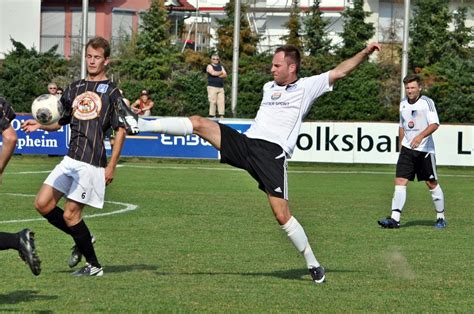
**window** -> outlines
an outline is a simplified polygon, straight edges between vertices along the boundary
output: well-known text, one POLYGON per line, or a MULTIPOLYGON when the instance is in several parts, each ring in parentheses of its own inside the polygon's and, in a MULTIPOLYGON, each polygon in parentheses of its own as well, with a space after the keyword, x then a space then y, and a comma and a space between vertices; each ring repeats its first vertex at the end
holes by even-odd
POLYGON ((58 45, 57 52, 59 54, 64 55, 65 28, 65 14, 64 9, 60 8, 48 8, 41 12, 41 24, 40 47, 40 52, 44 52, 50 50, 54 45, 58 45))

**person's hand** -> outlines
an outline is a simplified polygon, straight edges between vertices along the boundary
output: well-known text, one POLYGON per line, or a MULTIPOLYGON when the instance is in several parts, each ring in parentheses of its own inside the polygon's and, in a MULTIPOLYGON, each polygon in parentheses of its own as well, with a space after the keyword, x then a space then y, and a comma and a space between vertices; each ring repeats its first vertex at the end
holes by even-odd
POLYGON ((369 55, 373 53, 375 51, 381 51, 381 45, 379 43, 373 42, 374 43, 370 43, 364 50, 364 53, 367 55, 369 55))
POLYGON ((113 182, 114 176, 114 171, 115 169, 109 166, 108 165, 105 169, 105 181, 106 185, 108 185, 113 182))
POLYGON ((420 144, 423 138, 419 136, 414 137, 410 144, 411 148, 414 149, 418 147, 419 147, 420 144))
POLYGON ((21 124, 21 130, 27 133, 33 132, 40 128, 41 126, 41 124, 35 120, 34 119, 30 119, 25 121, 21 124))

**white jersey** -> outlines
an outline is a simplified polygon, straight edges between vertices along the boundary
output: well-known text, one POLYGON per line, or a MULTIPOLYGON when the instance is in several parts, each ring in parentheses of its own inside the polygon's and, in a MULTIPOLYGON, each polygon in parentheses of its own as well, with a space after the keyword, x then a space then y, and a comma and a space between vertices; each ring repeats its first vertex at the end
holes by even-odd
MULTIPOLYGON (((400 126, 404 131, 404 137, 402 141, 402 146, 412 149, 410 144, 413 139, 427 128, 431 124, 439 124, 439 120, 433 100, 426 96, 422 96, 414 103, 411 105, 405 97, 400 104, 400 126)), ((424 152, 435 153, 435 145, 431 134, 422 140, 420 144, 415 150, 424 152)))
POLYGON ((266 83, 263 88, 263 98, 255 119, 251 126, 244 134, 249 138, 262 139, 280 145, 290 158, 295 147, 303 119, 309 111, 314 101, 320 96, 328 91, 332 90, 332 86, 329 85, 329 71, 319 75, 301 78, 294 83, 282 86, 273 81, 266 83))

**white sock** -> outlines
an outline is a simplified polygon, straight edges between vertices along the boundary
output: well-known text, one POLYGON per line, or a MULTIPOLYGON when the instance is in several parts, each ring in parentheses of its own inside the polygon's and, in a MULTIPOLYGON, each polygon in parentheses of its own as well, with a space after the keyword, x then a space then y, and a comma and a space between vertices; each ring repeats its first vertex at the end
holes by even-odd
POLYGON ((406 186, 402 185, 396 185, 395 188, 393 197, 392 202, 392 209, 391 218, 399 222, 400 220, 401 212, 403 209, 406 199, 406 186))
POLYGON ((139 128, 141 132, 149 132, 162 133, 172 135, 182 136, 192 134, 193 128, 190 118, 182 117, 175 118, 174 116, 170 118, 161 118, 153 120, 147 120, 139 118, 138 123, 139 128))
POLYGON ((444 211, 444 194, 439 184, 432 190, 430 190, 432 198, 437 214, 437 219, 441 218, 445 220, 444 211))
POLYGON ((308 269, 314 267, 319 267, 320 265, 316 259, 312 250, 308 242, 308 240, 303 228, 297 220, 292 216, 289 221, 285 224, 281 226, 284 231, 286 231, 289 238, 292 242, 296 248, 304 257, 306 261, 308 269))

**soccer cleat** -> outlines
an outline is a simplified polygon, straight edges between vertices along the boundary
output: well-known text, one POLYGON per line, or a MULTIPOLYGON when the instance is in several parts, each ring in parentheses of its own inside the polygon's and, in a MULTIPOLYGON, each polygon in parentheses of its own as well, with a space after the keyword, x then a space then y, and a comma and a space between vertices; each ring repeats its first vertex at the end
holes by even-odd
POLYGON ((34 232, 29 229, 24 229, 19 232, 19 254, 22 260, 26 262, 29 266, 33 274, 37 276, 41 273, 41 262, 35 248, 34 236, 34 232))
POLYGON ((97 267, 90 264, 85 264, 87 265, 78 270, 72 273, 73 276, 78 276, 76 277, 85 276, 96 276, 98 277, 103 276, 103 268, 101 267, 97 267))
POLYGON ((317 266, 319 267, 313 267, 309 269, 312 279, 315 284, 321 284, 325 282, 325 269, 321 266, 317 266))
MULTIPOLYGON (((71 249, 72 249, 71 255, 68 261, 68 264, 70 268, 72 268, 76 266, 82 259, 82 254, 79 249, 75 244, 71 249)), ((93 234, 91 237, 91 242, 93 245, 96 241, 96 239, 93 234)))
POLYGON ((387 228, 392 229, 399 228, 401 224, 392 218, 391 217, 387 217, 387 218, 382 219, 378 221, 378 224, 383 228, 387 228))
POLYGON ((126 104, 123 98, 118 98, 117 105, 117 111, 119 115, 119 118, 120 122, 124 123, 125 128, 128 135, 135 135, 139 133, 140 131, 138 125, 138 115, 133 112, 126 104))
POLYGON ((435 227, 439 229, 445 228, 447 226, 447 222, 446 220, 442 218, 438 218, 435 224, 435 227))

